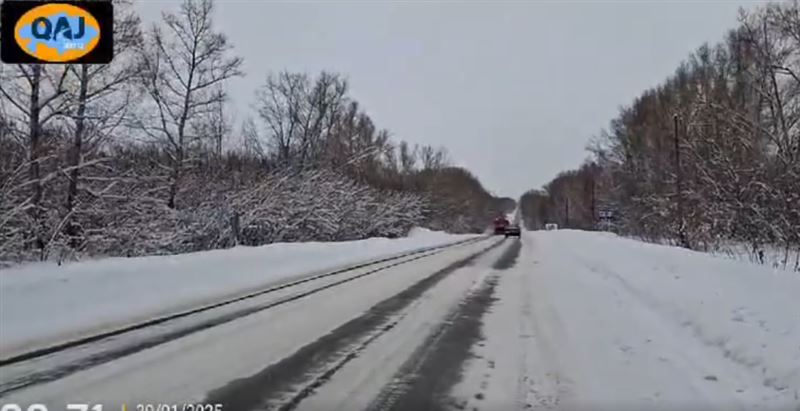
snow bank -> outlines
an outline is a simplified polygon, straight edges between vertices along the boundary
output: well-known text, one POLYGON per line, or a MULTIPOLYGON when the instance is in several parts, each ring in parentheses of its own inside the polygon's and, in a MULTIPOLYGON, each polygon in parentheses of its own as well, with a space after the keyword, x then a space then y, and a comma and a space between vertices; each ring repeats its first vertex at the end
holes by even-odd
POLYGON ((576 363, 603 363, 602 372, 584 379, 588 381, 610 375, 628 375, 645 390, 675 378, 675 374, 661 372, 670 367, 684 367, 687 391, 678 391, 675 382, 660 389, 660 397, 651 400, 667 404, 705 391, 710 402, 721 405, 744 404, 745 408, 757 404, 782 407, 796 400, 800 386, 800 276, 793 272, 718 258, 700 252, 580 231, 561 230, 530 234, 540 257, 538 268, 545 275, 537 287, 549 293, 552 304, 558 310, 564 334, 571 335, 572 344, 580 340, 593 348, 575 356, 576 363), (636 359, 631 353, 643 353, 639 358, 641 370, 631 369, 636 359), (620 366, 612 365, 614 355, 620 355, 620 366), (732 401, 724 402, 723 393, 732 401), (644 384, 651 378, 653 385, 644 384))
POLYGON ((110 258, 58 266, 51 263, 36 263, 0 270, 0 357, 23 346, 40 344, 50 340, 68 338, 91 330, 104 328, 188 307, 290 277, 412 250, 467 239, 473 235, 454 235, 417 228, 407 238, 393 239, 381 238, 344 242, 277 243, 258 247, 240 247, 176 255, 129 258, 110 258))
MULTIPOLYGON (((704 249, 702 244, 698 244, 695 248, 715 256, 749 262, 755 264, 763 265, 778 269, 800 271, 800 250, 793 248, 788 249, 775 245, 762 245, 759 250, 754 250, 750 244, 734 241, 721 241, 717 244, 711 245, 704 249), (761 251, 764 254, 760 256, 757 251, 761 251)), ((644 239, 643 241, 661 245, 678 246, 678 241, 675 239, 644 239)))
POLYGON ((759 257, 758 253, 753 250, 751 246, 741 243, 728 242, 717 247, 717 249, 711 251, 713 254, 742 261, 746 261, 756 264, 761 264, 775 268, 790 270, 800 271, 800 250, 789 250, 780 247, 768 245, 762 247, 763 256, 759 257))
POLYGON ((461 382, 450 392, 458 409, 502 409, 625 410, 700 410, 709 411, 798 410, 800 391, 800 276, 787 270, 780 271, 675 247, 646 243, 605 233, 559 230, 527 232, 522 235, 523 249, 514 267, 499 273, 494 304, 482 323, 485 341, 473 347, 473 357, 467 362, 461 382))

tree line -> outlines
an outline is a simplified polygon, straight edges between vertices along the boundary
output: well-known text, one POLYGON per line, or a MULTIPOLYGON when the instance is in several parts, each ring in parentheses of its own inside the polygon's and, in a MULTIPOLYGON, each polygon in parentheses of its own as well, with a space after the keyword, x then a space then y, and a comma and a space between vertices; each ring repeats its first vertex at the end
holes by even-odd
POLYGON ((513 200, 493 197, 468 170, 451 165, 446 149, 394 141, 389 131, 378 127, 349 92, 348 80, 338 73, 269 73, 253 97, 256 109, 235 127, 225 84, 243 74, 242 61, 225 35, 213 27, 214 4, 212 0, 183 0, 177 11, 164 13, 160 22, 144 28, 130 0, 114 0, 115 58, 108 65, 1 65, 0 76, 0 261, 59 260, 105 255, 124 256, 173 253, 284 241, 347 240, 375 236, 402 237, 413 225, 458 232, 481 232, 493 215, 513 206, 513 200))
POLYGON ((741 11, 738 25, 719 44, 699 46, 662 85, 645 91, 620 113, 588 146, 592 157, 578 169, 561 173, 541 190, 531 190, 520 199, 527 225, 535 229, 549 220, 572 228, 593 229, 605 227, 622 233, 659 241, 668 240, 688 248, 708 250, 731 243, 746 244, 751 252, 762 258, 765 248, 779 248, 783 264, 799 267, 800 245, 800 4, 796 1, 763 5, 751 11, 741 11), (611 212, 613 217, 599 216, 600 210, 611 212))

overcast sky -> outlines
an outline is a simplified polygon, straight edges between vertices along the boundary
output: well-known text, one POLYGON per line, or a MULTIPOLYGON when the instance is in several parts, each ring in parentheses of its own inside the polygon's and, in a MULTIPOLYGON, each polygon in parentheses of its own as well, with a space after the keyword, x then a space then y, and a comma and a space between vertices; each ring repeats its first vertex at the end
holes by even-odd
MULTIPOLYGON (((234 80, 228 88, 239 112, 249 110, 253 93, 269 71, 291 70, 315 73, 325 69, 347 75, 352 92, 378 126, 409 142, 445 146, 456 164, 466 166, 495 194, 517 197, 529 188, 539 188, 561 170, 577 167, 587 156, 585 145, 617 114, 619 106, 628 104, 642 91, 663 81, 693 49, 705 42, 717 42, 735 25, 739 7, 754 8, 753 1, 657 2, 441 2, 278 2, 217 0, 216 27, 226 33, 245 62, 246 78, 234 80)), ((163 10, 176 9, 177 0, 141 0, 138 6, 144 20, 151 23, 163 10)))

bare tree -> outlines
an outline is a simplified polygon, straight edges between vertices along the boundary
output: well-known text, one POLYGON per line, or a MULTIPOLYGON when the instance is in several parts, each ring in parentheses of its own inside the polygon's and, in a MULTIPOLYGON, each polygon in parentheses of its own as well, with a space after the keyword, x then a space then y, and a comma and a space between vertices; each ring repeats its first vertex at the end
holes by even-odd
POLYGON ((435 148, 431 146, 421 146, 418 150, 420 161, 421 161, 423 169, 437 169, 448 165, 449 161, 447 151, 444 147, 435 148))
POLYGON ((256 158, 262 160, 266 159, 267 155, 257 127, 252 117, 248 117, 243 121, 240 132, 241 136, 241 146, 244 151, 244 155, 252 158, 256 158))
POLYGON ((65 98, 67 93, 65 86, 68 73, 68 66, 60 65, 21 64, 14 66, 0 65, 0 93, 9 110, 8 115, 27 125, 25 131, 18 137, 27 142, 28 181, 24 185, 29 187, 30 197, 25 208, 30 219, 30 228, 31 236, 27 240, 32 241, 35 248, 43 250, 47 241, 42 219, 44 211, 43 203, 45 176, 42 171, 42 162, 48 157, 47 150, 43 143, 44 135, 43 131, 49 123, 65 114, 70 100, 65 98))
POLYGON ((407 142, 404 141, 400 143, 398 150, 399 162, 402 173, 406 174, 410 174, 416 169, 417 163, 417 147, 411 148, 407 142))
POLYGON ((347 82, 335 74, 323 72, 314 80, 302 73, 281 72, 269 75, 264 84, 256 93, 256 108, 266 131, 271 148, 278 162, 293 166, 302 166, 331 160, 330 155, 341 158, 341 151, 346 149, 347 143, 341 140, 347 138, 340 127, 347 121, 344 109, 347 82))
MULTIPOLYGON (((71 216, 75 209, 78 196, 82 169, 88 164, 85 158, 99 148, 104 142, 123 122, 132 103, 134 91, 132 81, 139 74, 141 67, 138 50, 142 45, 139 17, 132 11, 131 2, 127 0, 115 0, 114 21, 115 57, 111 64, 97 65, 79 64, 70 66, 70 72, 73 76, 77 91, 70 97, 73 103, 68 117, 72 120, 72 143, 67 157, 66 172, 68 176, 68 184, 65 203, 66 218, 72 221, 71 216)), ((66 225, 67 233, 70 237, 78 236, 79 226, 73 222, 66 225)), ((89 192, 102 192, 106 190, 101 188, 89 192)), ((114 184, 113 181, 105 184, 114 184)))
POLYGON ((212 24, 213 0, 184 0, 177 14, 163 13, 164 28, 155 25, 149 34, 147 51, 143 54, 145 67, 143 83, 153 109, 156 115, 152 118, 142 122, 142 128, 149 136, 163 143, 170 162, 166 167, 170 173, 167 203, 170 208, 176 208, 176 198, 187 160, 187 149, 192 141, 198 140, 199 136, 188 134, 190 124, 214 112, 215 108, 226 96, 224 89, 220 85, 229 79, 241 75, 242 58, 230 55, 231 46, 224 34, 215 32, 212 24))

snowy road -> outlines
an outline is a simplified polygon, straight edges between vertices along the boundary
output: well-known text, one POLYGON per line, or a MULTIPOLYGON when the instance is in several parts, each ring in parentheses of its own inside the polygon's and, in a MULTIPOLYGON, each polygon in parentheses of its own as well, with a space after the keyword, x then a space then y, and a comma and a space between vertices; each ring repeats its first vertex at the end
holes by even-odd
POLYGON ((504 272, 493 295, 497 300, 483 320, 484 340, 477 344, 459 382, 447 396, 460 409, 625 410, 800 410, 800 279, 796 274, 735 262, 677 248, 642 243, 606 234, 563 230, 554 232, 532 232, 524 234, 522 251, 515 267, 504 272))
POLYGON ((473 263, 478 256, 502 244, 501 239, 492 238, 469 242, 405 259, 365 267, 288 288, 214 310, 187 317, 36 358, 3 365, 0 369, 0 390, 3 402, 42 403, 58 408, 70 402, 102 403, 114 409, 124 403, 129 404, 158 402, 168 404, 213 400, 226 404, 226 409, 251 408, 263 401, 290 402, 295 395, 295 386, 307 383, 308 378, 338 360, 341 353, 381 332, 403 315, 408 309, 451 278, 460 278, 460 267, 473 263), (270 386, 262 386, 264 372, 270 386), (216 319, 233 315, 229 322, 216 319))
MULTIPOLYGON (((278 409, 283 410, 495 410, 499 409, 586 410, 688 409, 707 410, 800 410, 800 279, 796 275, 670 247, 646 244, 606 234, 565 231, 523 233, 521 240, 495 238, 462 244, 367 274, 368 267, 259 298, 226 310, 233 312, 282 302, 146 347, 14 390, 9 389, 0 402, 43 403, 58 407, 67 402, 103 403, 112 410, 124 403, 133 411, 135 404, 221 403, 224 410, 278 409), (344 279, 351 279, 330 288, 325 286, 344 279)), ((100 352, 121 350, 132 340, 106 342, 104 346, 0 368, 0 385, 61 369, 100 352)), ((196 318, 136 336, 134 345, 203 322, 196 318)))

